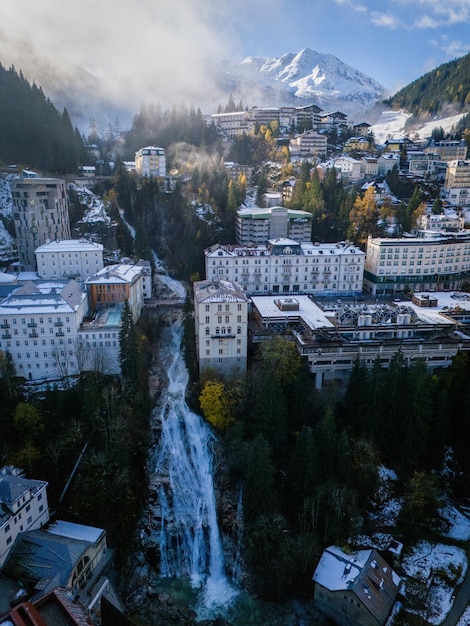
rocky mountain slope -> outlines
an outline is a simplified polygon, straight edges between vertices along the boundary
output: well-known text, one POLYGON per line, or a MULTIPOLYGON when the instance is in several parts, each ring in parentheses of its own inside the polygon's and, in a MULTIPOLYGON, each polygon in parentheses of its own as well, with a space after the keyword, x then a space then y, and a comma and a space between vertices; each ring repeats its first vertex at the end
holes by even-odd
POLYGON ((322 54, 307 48, 297 53, 288 53, 279 58, 248 57, 239 64, 225 64, 223 71, 216 77, 219 89, 232 93, 237 100, 239 96, 253 104, 294 104, 299 105, 313 102, 325 110, 333 110, 338 109, 350 115, 362 112, 372 107, 387 96, 387 90, 378 82, 355 69, 330 54, 322 54))

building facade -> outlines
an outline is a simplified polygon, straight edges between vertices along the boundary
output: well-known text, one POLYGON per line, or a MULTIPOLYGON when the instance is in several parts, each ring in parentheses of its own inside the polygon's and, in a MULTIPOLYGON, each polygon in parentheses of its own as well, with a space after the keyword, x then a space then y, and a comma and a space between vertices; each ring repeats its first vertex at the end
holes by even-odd
POLYGON ((85 281, 91 310, 96 311, 102 308, 124 303, 127 299, 135 322, 140 315, 144 298, 144 282, 148 291, 149 265, 130 264, 123 263, 107 266, 85 281))
POLYGON ((365 253, 348 242, 332 244, 323 244, 282 239, 270 239, 267 243, 249 246, 216 244, 205 250, 205 268, 207 280, 222 279, 239 283, 247 294, 309 294, 321 296, 361 295, 365 253))
POLYGON ((327 152, 327 136, 312 130, 297 136, 290 140, 289 146, 291 155, 305 158, 314 157, 326 156, 327 152))
POLYGON ((208 368, 214 369, 220 374, 229 378, 238 376, 245 372, 247 360, 248 299, 241 286, 235 282, 222 279, 199 281, 194 284, 195 322, 197 354, 200 372, 208 368))
POLYGON ((372 294, 395 293, 409 290, 414 291, 441 290, 460 289, 464 281, 470 280, 470 231, 464 231, 452 234, 418 231, 423 236, 391 239, 369 237, 367 242, 364 275, 364 289, 372 294))
POLYGON ((36 248, 51 241, 69 239, 71 238, 67 195, 65 181, 60 179, 52 178, 21 178, 12 180, 11 184, 14 212, 14 224, 20 262, 30 268, 34 268, 36 259, 34 252, 36 248))
POLYGON ((311 241, 312 215, 305 211, 289 209, 279 206, 263 209, 257 207, 238 209, 236 223, 236 239, 238 244, 245 245, 252 243, 266 243, 269 239, 280 238, 287 238, 299 241, 311 241))
POLYGON ((77 333, 87 310, 87 298, 77 281, 43 281, 29 282, 16 289, 0 303, 0 350, 10 352, 17 374, 29 380, 60 378, 67 375, 76 374, 80 371, 76 351, 77 333))
POLYGON ((319 390, 325 382, 345 383, 358 359, 366 368, 372 368, 378 361, 383 368, 388 368, 398 352, 402 354, 404 362, 410 364, 419 358, 432 371, 450 366, 456 355, 461 351, 470 350, 469 326, 470 318, 470 301, 465 294, 457 298, 452 294, 445 293, 434 299, 430 294, 416 294, 411 302, 387 303, 347 303, 339 301, 316 302, 306 295, 280 296, 251 296, 252 312, 249 328, 249 339, 254 344, 265 341, 274 335, 280 335, 293 341, 300 355, 307 363, 310 371, 315 377, 315 385, 319 390))
POLYGON ((41 528, 49 519, 47 492, 47 483, 39 480, 26 479, 23 470, 10 466, 4 466, 0 470, 0 568, 2 568, 17 537, 20 533, 41 528))
POLYGON ((38 276, 43 279, 62 278, 73 278, 79 281, 83 281, 103 268, 103 245, 98 243, 91 242, 84 239, 78 240, 59 240, 47 243, 35 249, 38 276))
POLYGON ((399 590, 401 579, 375 549, 360 550, 352 553, 346 553, 338 546, 331 546, 324 550, 313 576, 313 580, 315 584, 314 603, 339 626, 385 626, 390 615, 399 590))
POLYGON ((447 162, 447 167, 444 185, 444 189, 448 199, 452 204, 461 205, 466 205, 470 204, 470 160, 456 160, 447 162))
POLYGON ((459 141, 453 140, 444 140, 436 142, 431 142, 423 151, 430 155, 437 155, 437 160, 448 162, 455 160, 465 160, 467 157, 467 143, 463 140, 459 141))
POLYGON ((155 146, 148 146, 138 150, 135 154, 135 169, 138 175, 146 177, 165 177, 166 173, 166 156, 165 151, 163 148, 155 146))

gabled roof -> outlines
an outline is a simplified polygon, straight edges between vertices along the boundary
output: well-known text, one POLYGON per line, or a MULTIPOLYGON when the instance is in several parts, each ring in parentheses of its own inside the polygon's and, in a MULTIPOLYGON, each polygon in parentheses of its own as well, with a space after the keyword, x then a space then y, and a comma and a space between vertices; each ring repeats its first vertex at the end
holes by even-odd
POLYGON ((369 611, 379 623, 384 624, 393 606, 400 584, 400 578, 391 568, 375 549, 357 551, 348 555, 335 545, 324 550, 313 577, 314 582, 331 591, 342 591, 347 590, 353 593, 357 598, 369 611))
POLYGON ((245 294, 243 289, 238 283, 221 279, 202 281, 194 283, 194 288, 195 300, 199 303, 222 302, 247 302, 248 298, 245 294))
POLYGON ((47 485, 47 483, 39 480, 27 479, 23 477, 9 474, 0 474, 0 505, 3 504, 10 506, 22 498, 22 496, 29 492, 34 493, 47 485))
POLYGON ((16 289, 0 303, 0 314, 16 314, 20 311, 25 314, 74 312, 80 305, 86 296, 81 290, 80 286, 76 281, 72 280, 63 281, 59 280, 51 280, 47 281, 29 281, 16 289))

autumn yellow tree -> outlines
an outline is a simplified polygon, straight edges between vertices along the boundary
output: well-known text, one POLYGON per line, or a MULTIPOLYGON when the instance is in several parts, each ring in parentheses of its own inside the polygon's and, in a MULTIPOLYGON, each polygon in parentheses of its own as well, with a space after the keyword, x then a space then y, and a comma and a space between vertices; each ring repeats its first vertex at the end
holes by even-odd
POLYGON ((374 187, 370 186, 366 191, 362 197, 358 195, 349 215, 349 236, 353 239, 355 243, 362 244, 367 240, 368 235, 374 235, 377 231, 378 210, 374 195, 375 194, 374 187))
POLYGON ((201 409, 206 420, 213 426, 219 430, 223 431, 234 422, 233 407, 232 397, 223 382, 207 380, 205 383, 200 394, 199 399, 201 409))

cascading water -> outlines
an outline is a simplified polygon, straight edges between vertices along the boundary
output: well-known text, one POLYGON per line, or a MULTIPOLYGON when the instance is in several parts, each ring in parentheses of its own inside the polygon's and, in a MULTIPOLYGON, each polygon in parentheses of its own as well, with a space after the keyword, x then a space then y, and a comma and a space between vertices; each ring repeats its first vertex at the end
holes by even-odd
POLYGON ((181 350, 181 343, 183 330, 181 321, 177 321, 165 329, 161 344, 167 346, 165 366, 168 378, 168 391, 155 415, 160 421, 161 433, 150 463, 151 483, 156 487, 160 510, 159 544, 160 548, 160 574, 164 577, 178 577, 189 576, 193 586, 201 588, 200 604, 197 609, 200 616, 206 614, 213 606, 225 606, 237 593, 226 578, 222 546, 217 521, 215 496, 212 471, 212 459, 213 435, 201 417, 191 411, 184 399, 189 376, 181 350))

